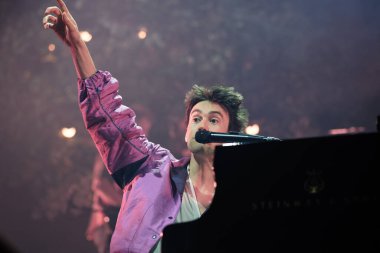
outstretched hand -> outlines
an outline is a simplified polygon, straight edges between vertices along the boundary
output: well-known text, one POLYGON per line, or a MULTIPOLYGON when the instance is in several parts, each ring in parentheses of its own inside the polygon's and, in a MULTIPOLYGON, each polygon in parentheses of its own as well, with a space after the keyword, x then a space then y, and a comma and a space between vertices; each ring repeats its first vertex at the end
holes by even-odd
POLYGON ((51 6, 46 9, 44 15, 42 22, 45 29, 52 29, 64 43, 70 47, 81 40, 79 30, 77 24, 72 16, 63 0, 57 0, 58 6, 51 6))
POLYGON ((72 58, 74 63, 78 78, 88 78, 96 72, 96 68, 85 42, 81 38, 79 30, 77 24, 72 16, 63 0, 57 0, 58 6, 51 6, 46 9, 44 15, 42 22, 45 29, 52 29, 58 36, 63 42, 71 48, 72 58))

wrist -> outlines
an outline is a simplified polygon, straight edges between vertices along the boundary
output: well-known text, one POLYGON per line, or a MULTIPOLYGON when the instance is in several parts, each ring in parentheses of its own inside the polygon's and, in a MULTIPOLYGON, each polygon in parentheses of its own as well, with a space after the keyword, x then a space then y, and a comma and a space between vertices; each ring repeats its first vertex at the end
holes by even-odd
POLYGON ((84 79, 89 77, 92 75, 96 72, 96 68, 93 61, 89 51, 85 42, 81 40, 80 40, 75 43, 71 44, 71 48, 72 56, 76 70, 78 78, 84 79))
POLYGON ((72 50, 72 51, 77 52, 83 50, 87 50, 87 46, 85 42, 80 38, 78 39, 73 40, 70 42, 70 46, 72 50))

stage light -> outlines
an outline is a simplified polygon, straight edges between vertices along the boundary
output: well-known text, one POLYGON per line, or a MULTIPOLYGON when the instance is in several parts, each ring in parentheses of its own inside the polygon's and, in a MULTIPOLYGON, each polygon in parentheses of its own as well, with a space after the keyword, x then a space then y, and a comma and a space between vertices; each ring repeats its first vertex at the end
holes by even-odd
POLYGON ((74 127, 67 128, 65 127, 61 129, 61 133, 64 138, 70 139, 74 137, 76 133, 76 128, 74 127))
POLYGON ((55 44, 51 43, 48 45, 48 50, 51 52, 55 51, 56 47, 55 44))
POLYGON ((145 28, 140 28, 140 29, 137 34, 138 38, 142 40, 146 38, 147 36, 147 29, 145 28))
POLYGON ((90 33, 87 31, 81 31, 80 34, 81 38, 84 42, 88 42, 91 41, 92 37, 91 33, 90 33))
POLYGON ((259 133, 260 129, 259 125, 257 124, 254 124, 247 126, 245 130, 245 132, 246 134, 255 135, 259 133))
POLYGON ((363 127, 348 127, 350 128, 345 128, 331 129, 327 132, 331 135, 346 134, 351 134, 356 133, 365 132, 365 128, 363 127))

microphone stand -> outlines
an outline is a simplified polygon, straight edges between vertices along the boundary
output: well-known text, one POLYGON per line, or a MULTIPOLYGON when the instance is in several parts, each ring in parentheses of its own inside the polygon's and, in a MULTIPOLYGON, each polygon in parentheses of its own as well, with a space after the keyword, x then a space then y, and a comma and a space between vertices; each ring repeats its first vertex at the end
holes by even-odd
POLYGON ((245 134, 237 132, 219 133, 220 132, 210 132, 203 129, 199 129, 201 130, 198 130, 195 136, 196 141, 200 143, 225 143, 225 146, 232 145, 236 145, 254 143, 259 143, 271 141, 280 141, 280 139, 273 137, 268 137, 257 135, 253 135, 245 134))

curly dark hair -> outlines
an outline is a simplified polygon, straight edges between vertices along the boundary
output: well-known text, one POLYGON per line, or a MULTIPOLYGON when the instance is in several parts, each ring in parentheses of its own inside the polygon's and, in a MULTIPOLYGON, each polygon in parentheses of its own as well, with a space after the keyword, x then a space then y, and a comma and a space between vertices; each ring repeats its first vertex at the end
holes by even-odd
POLYGON ((228 87, 220 85, 215 85, 208 88, 194 84, 190 90, 186 93, 184 102, 186 110, 186 125, 188 124, 189 120, 190 113, 193 107, 198 103, 204 101, 208 101, 216 103, 220 105, 227 110, 230 118, 229 126, 228 131, 243 132, 248 123, 248 111, 243 107, 242 103, 244 98, 240 93, 236 92, 233 87, 228 87))

